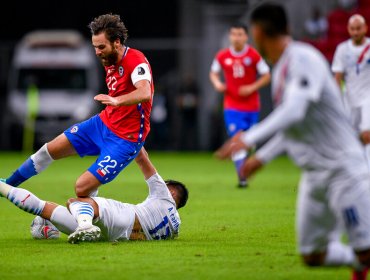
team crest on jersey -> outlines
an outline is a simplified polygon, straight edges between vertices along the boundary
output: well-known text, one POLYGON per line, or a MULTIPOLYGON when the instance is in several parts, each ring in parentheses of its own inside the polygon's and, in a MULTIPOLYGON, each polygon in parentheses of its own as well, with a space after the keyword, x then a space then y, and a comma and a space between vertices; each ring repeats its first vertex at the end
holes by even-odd
POLYGON ((145 73, 145 71, 143 67, 138 67, 138 75, 144 75, 145 73))
POLYGON ((121 66, 119 67, 119 71, 118 71, 120 76, 123 76, 124 72, 124 70, 123 66, 121 66))
POLYGON ((70 131, 72 133, 77 133, 78 131, 78 126, 73 126, 70 131))
POLYGON ((251 58, 249 57, 245 57, 243 61, 243 62, 246 66, 250 66, 252 62, 251 58))
POLYGON ((231 65, 232 63, 232 59, 230 58, 226 58, 225 61, 225 65, 231 65))

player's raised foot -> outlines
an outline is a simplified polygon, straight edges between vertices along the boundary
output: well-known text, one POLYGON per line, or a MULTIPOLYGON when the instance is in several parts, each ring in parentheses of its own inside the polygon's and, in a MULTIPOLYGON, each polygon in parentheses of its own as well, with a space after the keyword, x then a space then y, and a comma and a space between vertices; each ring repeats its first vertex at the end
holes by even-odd
POLYGON ((74 244, 82 242, 92 242, 99 241, 101 237, 101 232, 100 228, 94 225, 85 228, 79 227, 78 227, 75 232, 71 233, 68 237, 68 242, 74 244))
POLYGON ((236 186, 240 189, 243 189, 248 187, 248 182, 246 181, 239 181, 238 185, 236 186))
POLYGON ((363 269, 365 270, 359 271, 353 270, 352 275, 352 276, 351 280, 365 280, 367 279, 368 269, 368 268, 363 269))

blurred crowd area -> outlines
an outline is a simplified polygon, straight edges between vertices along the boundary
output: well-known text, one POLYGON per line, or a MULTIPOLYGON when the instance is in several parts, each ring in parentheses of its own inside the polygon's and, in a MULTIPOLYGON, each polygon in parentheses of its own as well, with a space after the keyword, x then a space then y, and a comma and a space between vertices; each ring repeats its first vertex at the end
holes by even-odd
MULTIPOLYGON (((129 30, 128 46, 138 49, 145 53, 152 66, 155 86, 155 91, 151 121, 151 131, 146 142, 147 149, 164 150, 197 151, 207 151, 216 149, 226 139, 222 111, 222 96, 213 90, 208 77, 210 67, 214 56, 219 49, 228 46, 227 32, 230 24, 237 21, 248 23, 249 11, 264 0, 175 0, 161 3, 166 7, 159 7, 158 13, 148 12, 142 18, 136 15, 140 10, 133 4, 123 4, 118 1, 106 1, 104 8, 98 8, 100 4, 93 1, 89 6, 96 7, 87 13, 95 13, 88 16, 81 17, 79 12, 69 14, 71 21, 58 20, 54 18, 53 25, 50 21, 39 19, 44 14, 35 8, 32 18, 26 18, 25 14, 19 15, 16 8, 7 16, 18 19, 17 32, 4 31, 0 45, 0 118, 2 126, 0 141, 0 150, 18 150, 24 148, 24 136, 21 128, 17 134, 6 117, 9 95, 8 81, 15 47, 24 34, 34 29, 56 28, 61 29, 72 28, 80 31, 90 41, 86 26, 93 17, 109 11, 121 15, 129 30)), ((357 11, 370 21, 370 0, 274 0, 283 4, 287 9, 294 38, 311 43, 324 53, 330 64, 336 45, 348 38, 346 26, 348 18, 357 11)), ((269 87, 261 90, 262 111, 261 118, 267 116, 272 109, 269 87)), ((35 138, 34 143, 35 149, 54 136, 49 134, 48 138, 35 138)), ((101 78, 102 86, 96 88, 97 93, 105 91, 103 72, 101 78)), ((52 13, 61 13, 60 18, 64 18, 62 5, 59 10, 52 13)), ((7 20, 3 18, 3 27, 7 20)))

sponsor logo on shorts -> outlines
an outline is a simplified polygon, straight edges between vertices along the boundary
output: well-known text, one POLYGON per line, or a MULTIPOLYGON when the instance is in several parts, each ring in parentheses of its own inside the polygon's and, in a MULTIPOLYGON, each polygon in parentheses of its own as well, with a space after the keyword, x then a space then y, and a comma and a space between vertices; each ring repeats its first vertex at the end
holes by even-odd
POLYGON ((119 75, 122 76, 123 76, 124 73, 124 69, 121 65, 119 68, 119 75))
POLYGON ((78 126, 73 126, 70 131, 72 133, 77 133, 78 131, 78 126))

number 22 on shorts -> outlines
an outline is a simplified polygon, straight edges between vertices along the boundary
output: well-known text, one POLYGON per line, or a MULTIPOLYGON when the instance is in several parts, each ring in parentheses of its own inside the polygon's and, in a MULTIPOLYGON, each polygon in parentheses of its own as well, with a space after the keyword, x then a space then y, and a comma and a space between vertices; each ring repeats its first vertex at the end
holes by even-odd
POLYGON ((113 168, 113 170, 115 169, 117 165, 117 161, 113 159, 108 155, 109 156, 105 156, 103 160, 101 160, 98 164, 101 168, 102 171, 109 174, 113 168))

